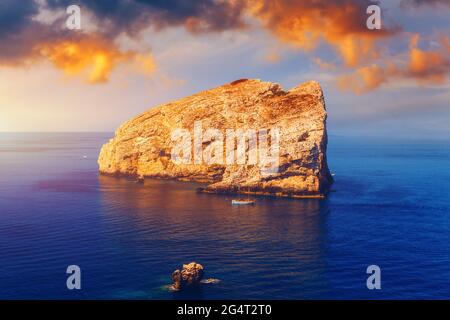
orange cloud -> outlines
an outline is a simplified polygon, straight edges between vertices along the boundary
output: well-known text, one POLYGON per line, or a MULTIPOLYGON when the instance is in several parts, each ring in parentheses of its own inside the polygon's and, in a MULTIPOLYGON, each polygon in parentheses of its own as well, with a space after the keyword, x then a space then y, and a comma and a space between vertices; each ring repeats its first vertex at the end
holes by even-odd
POLYGON ((337 87, 343 91, 351 91, 357 94, 360 94, 368 92, 377 88, 383 83, 387 81, 386 75, 384 69, 376 65, 369 66, 363 67, 357 69, 354 73, 346 75, 341 76, 337 78, 337 87))
POLYGON ((415 34, 410 37, 409 51, 403 54, 403 63, 389 61, 382 66, 374 64, 370 66, 360 67, 350 74, 341 75, 337 79, 337 84, 338 88, 344 91, 350 91, 359 94, 368 92, 377 88, 383 84, 395 80, 413 79, 422 85, 437 85, 445 83, 446 80, 450 73, 450 57, 448 54, 449 49, 448 42, 448 37, 442 37, 441 46, 434 50, 425 51, 419 48, 420 35, 415 34))
MULTIPOLYGON (((443 50, 435 51, 424 51, 418 48, 420 37, 417 33, 411 37, 410 43, 409 64, 407 72, 408 75, 417 79, 421 82, 425 84, 429 83, 433 84, 442 84, 445 80, 450 68, 450 60, 443 50)), ((447 48, 442 48, 448 50, 448 45, 447 48)))
POLYGON ((379 53, 375 45, 377 40, 387 37, 393 34, 397 30, 389 30, 385 28, 381 30, 368 30, 366 26, 367 15, 366 10, 372 1, 339 0, 335 1, 318 0, 314 1, 268 0, 251 0, 248 11, 262 22, 264 26, 272 32, 281 40, 291 44, 306 51, 310 51, 316 48, 320 42, 324 41, 334 47, 340 55, 347 66, 355 67, 368 60, 379 57, 379 53))
POLYGON ((443 36, 442 42, 444 46, 445 47, 446 47, 448 52, 450 53, 450 37, 446 37, 448 36, 444 37, 443 36))
POLYGON ((443 37, 442 40, 442 44, 446 49, 447 47, 447 52, 450 53, 450 38, 448 37, 443 37))
POLYGON ((143 71, 148 74, 153 73, 155 66, 153 59, 150 55, 144 55, 131 51, 123 52, 112 43, 96 38, 91 37, 74 40, 64 40, 59 42, 39 44, 38 49, 41 55, 53 63, 57 68, 61 69, 68 75, 81 75, 87 78, 90 83, 104 83, 108 80, 114 68, 121 63, 131 62, 138 64, 143 71))
POLYGON ((279 54, 276 52, 269 52, 265 55, 264 59, 266 62, 271 63, 276 63, 280 62, 281 58, 279 54))
POLYGON ((314 57, 316 58, 313 58, 314 63, 315 63, 321 68, 327 70, 331 70, 336 69, 336 65, 332 63, 328 62, 325 61, 318 57, 314 57))

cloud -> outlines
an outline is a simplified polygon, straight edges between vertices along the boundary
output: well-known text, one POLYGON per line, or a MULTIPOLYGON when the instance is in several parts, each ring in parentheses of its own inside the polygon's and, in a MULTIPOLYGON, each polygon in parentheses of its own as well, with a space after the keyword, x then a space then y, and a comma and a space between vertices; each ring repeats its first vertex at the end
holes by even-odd
POLYGON ((322 69, 328 70, 332 70, 336 69, 337 66, 334 64, 330 62, 325 61, 322 59, 318 57, 314 57, 313 60, 315 64, 316 64, 322 69))
MULTIPOLYGON (((369 0, 337 0, 332 2, 325 0, 305 1, 283 0, 200 0, 196 1, 176 0, 118 0, 108 1, 78 0, 77 4, 82 8, 82 14, 88 12, 92 24, 96 25, 96 33, 106 40, 113 41, 122 34, 137 38, 142 30, 151 27, 157 30, 173 26, 181 26, 193 33, 217 32, 228 30, 246 28, 245 17, 250 16, 261 22, 263 26, 272 32, 281 40, 308 51, 317 47, 322 40, 335 47, 347 66, 355 66, 368 59, 376 58, 379 53, 375 46, 375 42, 392 34, 396 31, 387 29, 372 31, 366 28, 366 8, 376 2, 369 0)), ((7 45, 0 48, 0 60, 4 62, 7 55, 17 60, 24 58, 32 52, 35 44, 42 41, 41 37, 54 39, 67 37, 67 30, 64 31, 62 18, 48 25, 33 19, 43 10, 51 11, 63 10, 69 5, 73 4, 73 0, 56 0, 38 1, 26 0, 22 1, 4 0, 0 22, 2 33, 11 35, 5 40, 7 45)))
POLYGON ((33 17, 38 14, 39 10, 37 3, 31 0, 18 1, 10 0, 5 0, 0 2, 0 37, 2 44, 0 47, 0 65, 19 65, 28 62, 34 55, 34 46, 41 41, 45 41, 51 38, 56 38, 57 34, 50 29, 40 23, 33 20, 33 17))
MULTIPOLYGON (((67 6, 73 4, 73 0, 2 0, 0 4, 0 35, 2 42, 0 49, 0 66, 23 66, 46 60, 69 75, 82 76, 92 83, 103 83, 107 81, 116 67, 121 64, 130 64, 136 66, 132 70, 153 75, 156 65, 149 48, 136 50, 126 50, 121 46, 123 37, 139 42, 144 30, 160 31, 170 27, 181 27, 194 36, 203 33, 213 33, 259 26, 268 31, 281 41, 310 54, 313 61, 322 68, 335 72, 352 69, 354 73, 339 75, 337 82, 339 88, 359 93, 364 93, 377 88, 393 79, 413 78, 425 85, 443 83, 448 73, 448 53, 450 49, 448 37, 442 37, 439 49, 424 50, 419 47, 418 39, 412 38, 408 51, 396 56, 402 62, 394 61, 389 48, 396 34, 408 35, 397 26, 390 27, 384 24, 382 30, 370 30, 366 28, 367 7, 378 2, 370 0, 246 0, 200 0, 196 1, 178 0, 115 0, 107 1, 79 0, 75 2, 82 8, 82 25, 86 27, 81 32, 68 30, 65 26, 66 14, 52 16, 52 12, 63 12, 67 6), (313 51, 325 43, 336 52, 338 58, 333 58, 333 63, 316 58, 313 51), (56 18, 45 21, 37 17, 49 15, 56 18)), ((280 60, 281 55, 277 52, 270 52, 264 57, 267 63, 274 63, 280 60)), ((401 2, 416 6, 425 2, 418 0, 405 1, 401 2)), ((434 0, 434 4, 450 2, 434 0)), ((383 15, 383 22, 387 20, 383 15)))
POLYGON ((151 55, 145 55, 132 51, 122 52, 111 43, 99 38, 91 37, 84 37, 75 41, 60 41, 52 43, 39 44, 39 53, 68 75, 85 75, 90 83, 100 83, 108 81, 112 71, 118 64, 130 61, 136 63, 145 74, 152 74, 156 66, 151 55))
POLYGON ((32 0, 24 0, 19 3, 13 0, 4 0, 0 2, 0 36, 4 37, 11 33, 16 32, 20 30, 23 24, 27 23, 32 17, 38 13, 38 5, 32 0))
POLYGON ((429 6, 434 6, 439 5, 446 6, 450 6, 450 1, 448 0, 402 0, 401 5, 403 7, 410 7, 429 6))
MULTIPOLYGON (((448 37, 442 38, 439 49, 422 50, 418 45, 420 35, 412 35, 409 50, 395 54, 395 60, 387 45, 383 50, 381 44, 386 45, 399 34, 409 36, 400 27, 396 26, 389 28, 384 25, 382 30, 376 31, 366 28, 366 10, 368 6, 377 2, 366 0, 342 0, 330 1, 322 0, 310 1, 276 0, 255 0, 250 2, 249 10, 253 16, 260 20, 263 26, 269 30, 279 39, 284 42, 306 51, 313 55, 312 51, 318 47, 321 43, 325 43, 333 47, 343 62, 340 66, 335 60, 332 64, 317 57, 313 57, 313 61, 323 69, 336 71, 340 70, 353 69, 353 72, 336 76, 337 87, 342 90, 362 94, 376 89, 395 80, 415 79, 421 86, 442 85, 450 72, 448 59, 449 41, 448 37)), ((449 1, 431 1, 435 4, 442 3, 450 3, 449 1)), ((423 1, 413 1, 415 5, 419 5, 423 1)), ((387 20, 385 16, 383 21, 387 20)))
POLYGON ((444 83, 446 77, 450 70, 450 58, 448 54, 448 38, 446 38, 439 49, 434 51, 424 51, 418 47, 420 36, 416 34, 411 37, 410 43, 409 64, 406 75, 417 79, 424 84, 440 84, 444 83))
POLYGON ((369 30, 366 26, 367 15, 366 10, 368 6, 377 2, 366 0, 343 0, 329 1, 325 0, 307 1, 281 0, 252 0, 248 9, 251 14, 262 22, 264 26, 277 36, 280 40, 306 51, 313 51, 322 41, 334 47, 347 66, 355 67, 365 61, 376 58, 380 55, 375 44, 379 40, 390 36, 397 32, 398 28, 389 29, 385 27, 381 30, 369 30))
MULTIPOLYGON (((125 32, 130 35, 134 35, 151 26, 157 29, 173 26, 183 26, 193 32, 212 32, 244 27, 242 16, 246 1, 204 0, 189 1, 183 0, 114 0, 110 1, 78 0, 77 3, 84 10, 89 10, 96 19, 97 23, 104 34, 114 37, 123 32, 125 32)), ((55 9, 60 8, 64 8, 74 3, 73 0, 47 0, 47 7, 55 9)))
POLYGON ((338 88, 344 91, 351 91, 357 94, 362 94, 374 90, 387 81, 386 75, 384 69, 376 65, 372 65, 359 68, 352 74, 343 75, 337 78, 337 84, 338 88))
MULTIPOLYGON (((212 32, 245 27, 241 17, 243 6, 242 1, 225 1, 205 0, 193 1, 171 0, 162 1, 126 0, 99 1, 87 0, 75 1, 82 9, 82 20, 90 17, 89 25, 95 26, 94 30, 71 31, 65 28, 66 14, 48 22, 38 18, 43 11, 48 15, 63 10, 74 3, 72 0, 25 0, 21 1, 3 0, 0 4, 0 37, 2 41, 0 48, 0 66, 14 67, 28 65, 46 59, 69 75, 86 74, 90 83, 102 83, 108 80, 112 71, 118 64, 131 62, 138 65, 142 73, 151 74, 155 68, 155 61, 148 52, 144 54, 134 51, 126 51, 120 48, 118 38, 124 34, 137 38, 142 30, 151 27, 157 30, 171 26, 183 26, 192 33, 212 32)), ((85 20, 82 24, 87 25, 85 20)))
MULTIPOLYGON (((0 66, 6 66, 13 67, 27 65, 46 59, 58 68, 68 75, 82 75, 91 83, 102 83, 107 82, 114 68, 123 63, 132 63, 141 74, 152 74, 155 69, 155 61, 149 52, 144 54, 139 52, 122 50, 112 36, 105 36, 105 33, 91 33, 72 31, 65 28, 65 17, 58 18, 50 23, 45 23, 36 19, 42 9, 36 1, 27 0, 21 1, 5 0, 0 3, 0 35, 2 42, 0 49, 0 66)), ((51 8, 56 3, 50 3, 45 9, 51 8)))
POLYGON ((449 38, 445 36, 441 37, 440 46, 432 50, 424 50, 419 47, 420 34, 413 34, 410 38, 410 43, 408 52, 404 53, 399 62, 393 60, 389 60, 382 66, 374 64, 356 69, 352 74, 345 74, 337 77, 337 84, 338 88, 344 91, 350 91, 359 94, 368 92, 377 88, 386 83, 399 80, 414 80, 420 85, 424 86, 441 85, 445 83, 450 73, 449 38))
POLYGON ((281 58, 280 54, 277 52, 273 51, 268 51, 264 57, 264 59, 267 63, 271 63, 272 64, 280 62, 281 58))
POLYGON ((45 23, 34 19, 40 12, 38 3, 30 0, 20 1, 5 0, 0 3, 0 35, 2 42, 0 49, 0 66, 14 67, 23 66, 28 66, 39 61, 48 60, 55 66, 69 75, 82 75, 91 83, 102 83, 108 81, 112 71, 118 64, 131 62, 139 65, 139 69, 149 74, 154 70, 154 62, 149 53, 144 54, 133 51, 122 51, 114 41, 99 34, 90 34, 69 30, 62 27, 66 21, 62 18, 58 18, 50 23, 45 23))

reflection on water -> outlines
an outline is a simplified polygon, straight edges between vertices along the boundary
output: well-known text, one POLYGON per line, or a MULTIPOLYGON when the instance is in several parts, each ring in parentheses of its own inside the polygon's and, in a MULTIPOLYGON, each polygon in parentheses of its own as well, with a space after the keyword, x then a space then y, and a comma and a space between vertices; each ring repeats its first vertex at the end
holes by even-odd
MULTIPOLYGON (((145 259, 167 259, 167 275, 181 264, 195 260, 205 265, 208 277, 220 278, 222 282, 216 285, 209 285, 205 290, 209 291, 209 297, 231 297, 238 292, 240 297, 259 297, 261 289, 269 296, 282 298, 293 294, 283 286, 287 285, 292 289, 319 281, 323 266, 324 234, 324 225, 328 211, 327 202, 313 199, 303 201, 282 199, 258 198, 256 206, 231 206, 231 197, 221 195, 199 194, 195 192, 197 184, 157 180, 146 180, 144 184, 135 183, 129 180, 99 175, 99 181, 103 210, 110 221, 126 221, 128 228, 134 229, 133 240, 144 252, 151 249, 151 254, 145 259)), ((203 290, 196 292, 189 292, 187 297, 199 297, 203 290)), ((185 294, 177 292, 176 297, 186 298, 185 294)))

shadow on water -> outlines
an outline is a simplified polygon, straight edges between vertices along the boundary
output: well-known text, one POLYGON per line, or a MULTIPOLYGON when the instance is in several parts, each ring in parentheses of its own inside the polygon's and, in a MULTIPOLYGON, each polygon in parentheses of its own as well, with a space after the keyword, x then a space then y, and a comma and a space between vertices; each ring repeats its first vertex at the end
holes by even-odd
POLYGON ((103 176, 99 176, 99 181, 103 211, 107 216, 105 221, 122 230, 120 241, 126 242, 127 248, 160 278, 155 279, 154 287, 160 287, 170 282, 170 274, 184 263, 195 261, 203 264, 206 269, 206 277, 220 278, 221 282, 217 284, 204 285, 194 291, 156 294, 157 298, 237 298, 264 298, 303 297, 304 287, 324 287, 324 256, 328 207, 328 201, 312 199, 298 200, 258 197, 255 206, 231 206, 232 196, 201 194, 194 192, 199 184, 147 179, 143 185, 126 179, 103 176))

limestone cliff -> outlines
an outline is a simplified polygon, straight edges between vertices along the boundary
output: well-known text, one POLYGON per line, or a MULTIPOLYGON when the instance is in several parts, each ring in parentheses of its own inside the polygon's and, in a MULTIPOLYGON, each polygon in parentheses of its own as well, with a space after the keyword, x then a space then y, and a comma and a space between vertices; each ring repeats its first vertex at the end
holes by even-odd
POLYGON ((209 183, 203 192, 226 193, 251 193, 295 197, 322 197, 327 194, 332 180, 327 164, 326 153, 327 144, 325 103, 320 84, 311 81, 285 91, 276 83, 243 79, 153 108, 122 125, 115 133, 115 137, 102 147, 98 161, 100 172, 106 174, 199 181, 209 183))

